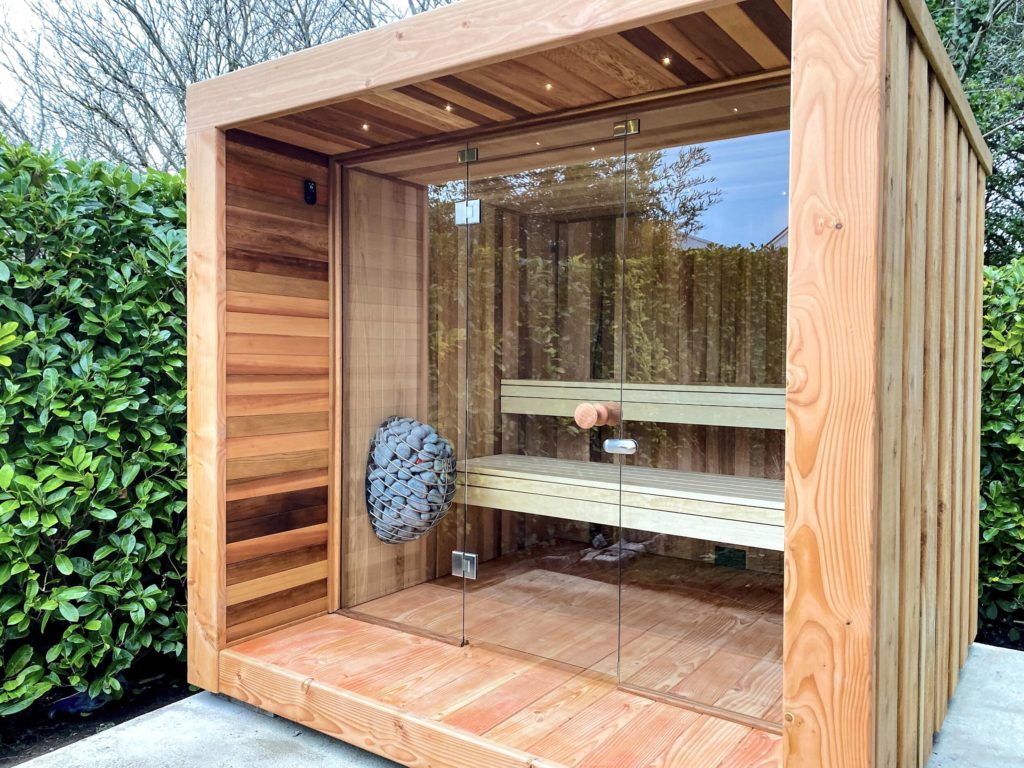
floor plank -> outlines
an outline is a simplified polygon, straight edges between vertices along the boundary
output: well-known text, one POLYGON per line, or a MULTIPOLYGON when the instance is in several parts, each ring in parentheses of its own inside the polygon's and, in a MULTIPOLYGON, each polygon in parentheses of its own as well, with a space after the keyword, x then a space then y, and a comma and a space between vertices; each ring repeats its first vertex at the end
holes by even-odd
MULTIPOLYGON (((287 701, 278 702, 283 714, 307 712, 307 705, 366 723, 367 734, 351 733, 356 740, 373 738, 372 711, 386 713, 390 721, 407 715, 410 729, 431 724, 434 743, 450 734, 454 744, 493 744, 514 762, 527 759, 551 768, 671 768, 765 768, 779 765, 780 737, 619 689, 607 674, 509 649, 481 644, 461 647, 341 615, 327 615, 243 642, 226 651, 229 668, 248 671, 228 674, 228 690, 251 693, 250 701, 270 709, 276 705, 268 697, 272 679, 291 680, 296 688, 287 701), (376 710, 356 713, 359 701, 376 710), (304 704, 299 698, 307 688, 311 698, 304 704)), ((730 668, 731 684, 723 695, 756 699, 762 710, 776 705, 767 675, 771 661, 713 648, 715 658, 726 659, 725 653, 750 662, 750 683, 730 668)), ((329 723, 306 714, 307 724, 338 734, 329 723)), ((671 658, 684 641, 671 643, 663 658, 671 658)), ((412 760, 417 746, 413 739, 402 748, 412 760)), ((655 642, 661 638, 641 635, 634 642, 655 642)), ((705 678, 712 680, 711 667, 706 667, 705 678)))

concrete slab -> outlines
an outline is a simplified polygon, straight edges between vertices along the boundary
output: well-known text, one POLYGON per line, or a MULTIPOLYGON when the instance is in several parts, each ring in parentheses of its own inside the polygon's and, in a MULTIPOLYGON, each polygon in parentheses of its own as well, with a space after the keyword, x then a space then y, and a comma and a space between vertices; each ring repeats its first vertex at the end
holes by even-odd
POLYGON ((975 643, 971 649, 942 731, 939 736, 928 768, 1006 768, 1024 765, 1024 653, 975 643))
POLYGON ((308 768, 312 766, 329 765, 341 768, 395 768, 396 764, 283 719, 273 717, 233 701, 204 692, 167 706, 22 764, 26 768, 192 768, 308 768))
MULTIPOLYGON (((22 764, 24 768, 188 768, 295 768, 328 764, 342 768, 394 768, 397 764, 280 718, 275 718, 233 701, 206 693, 201 693, 22 764)), ((1024 764, 1024 653, 975 644, 971 650, 954 700, 928 768, 1004 768, 1024 764)))

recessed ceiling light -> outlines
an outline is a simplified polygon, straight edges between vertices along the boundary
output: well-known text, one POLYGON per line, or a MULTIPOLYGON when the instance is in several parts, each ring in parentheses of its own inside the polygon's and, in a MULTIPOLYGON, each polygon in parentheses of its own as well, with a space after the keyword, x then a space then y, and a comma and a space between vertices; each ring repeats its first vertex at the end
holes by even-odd
POLYGON ((448 112, 452 112, 453 107, 449 104, 446 104, 445 109, 448 112))
POLYGON ((368 131, 371 129, 370 128, 369 124, 365 123, 363 123, 361 127, 363 131, 368 131))
POLYGON ((596 147, 591 147, 591 151, 593 152, 596 151, 596 147))
POLYGON ((734 107, 732 111, 735 113, 738 113, 739 111, 740 110, 736 107, 734 107))
POLYGON ((548 83, 546 84, 545 85, 545 90, 550 91, 553 89, 553 85, 552 83, 548 83))
POLYGON ((667 67, 670 66, 671 62, 671 57, 667 56, 664 56, 661 60, 662 64, 667 67))
POLYGON ((537 141, 535 142, 536 146, 541 146, 541 142, 539 141, 537 141))

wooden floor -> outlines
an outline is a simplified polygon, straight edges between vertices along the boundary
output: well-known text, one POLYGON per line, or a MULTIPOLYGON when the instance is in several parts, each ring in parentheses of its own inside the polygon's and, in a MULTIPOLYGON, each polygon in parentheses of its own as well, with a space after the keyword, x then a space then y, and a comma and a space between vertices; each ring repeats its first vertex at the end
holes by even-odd
POLYGON ((249 702, 408 765, 451 766, 625 768, 684 766, 691 768, 750 768, 782 765, 779 736, 625 691, 598 671, 484 644, 459 646, 338 615, 325 615, 239 644, 221 653, 221 690, 228 695, 249 702))
POLYGON ((466 582, 467 590, 463 597, 462 580, 449 578, 421 584, 356 607, 360 614, 458 639, 464 634, 470 644, 487 644, 601 674, 625 684, 660 694, 681 698, 782 726, 782 574, 734 569, 671 557, 643 555, 625 565, 619 606, 618 564, 581 560, 581 544, 565 543, 526 554, 509 555, 481 564, 478 580, 466 582), (620 607, 622 648, 618 653, 620 607))

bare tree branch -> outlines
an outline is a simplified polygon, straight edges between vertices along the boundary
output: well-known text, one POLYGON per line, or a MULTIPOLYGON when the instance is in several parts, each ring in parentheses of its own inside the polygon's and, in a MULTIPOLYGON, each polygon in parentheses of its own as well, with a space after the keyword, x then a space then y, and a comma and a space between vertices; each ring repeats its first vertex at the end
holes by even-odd
MULTIPOLYGON (((36 20, 31 33, 18 33, 9 23, 0 29, 0 65, 17 85, 17 93, 0 103, 0 132, 44 146, 61 143, 67 151, 136 165, 178 170, 184 163, 184 99, 188 84, 392 21, 405 13, 393 0, 27 0, 36 20)), ((419 0, 409 3, 410 14, 445 4, 450 0, 419 0)))

